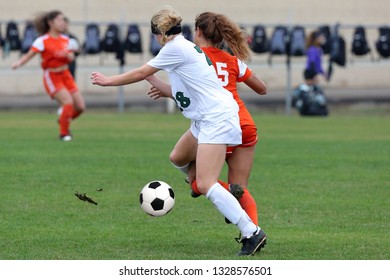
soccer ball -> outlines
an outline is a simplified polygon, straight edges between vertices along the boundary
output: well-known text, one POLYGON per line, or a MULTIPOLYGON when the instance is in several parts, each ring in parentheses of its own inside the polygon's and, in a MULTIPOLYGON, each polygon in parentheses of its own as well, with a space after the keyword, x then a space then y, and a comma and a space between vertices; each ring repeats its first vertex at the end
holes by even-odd
POLYGON ((146 184, 143 188, 140 193, 140 205, 143 210, 148 214, 152 216, 162 216, 168 213, 173 207, 175 203, 174 192, 172 188, 166 183, 162 181, 156 181, 152 181, 146 184))

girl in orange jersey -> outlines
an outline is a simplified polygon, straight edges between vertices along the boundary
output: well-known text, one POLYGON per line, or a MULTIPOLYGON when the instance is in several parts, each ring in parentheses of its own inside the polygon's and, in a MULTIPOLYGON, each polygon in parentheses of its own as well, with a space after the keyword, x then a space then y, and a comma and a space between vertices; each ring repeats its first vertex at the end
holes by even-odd
POLYGON ((242 197, 239 201, 243 208, 254 222, 258 224, 257 206, 247 187, 254 158, 255 146, 258 140, 256 125, 237 91, 237 82, 243 82, 258 94, 262 95, 266 94, 266 87, 263 81, 256 77, 243 61, 249 59, 249 48, 245 34, 238 26, 224 15, 209 12, 205 12, 197 16, 195 20, 195 41, 212 61, 222 85, 232 93, 234 98, 239 106, 240 125, 242 130, 242 144, 238 146, 228 147, 226 160, 228 165, 228 182, 238 184, 245 189, 242 197), (220 49, 220 47, 223 41, 227 43, 234 56, 220 49))
POLYGON ((79 116, 85 109, 85 104, 84 99, 79 90, 68 68, 68 64, 74 60, 75 56, 72 47, 69 42, 69 37, 63 34, 66 30, 66 23, 65 18, 62 12, 55 10, 39 16, 35 21, 35 25, 37 30, 40 35, 34 42, 29 51, 16 62, 12 64, 12 68, 16 69, 28 62, 39 52, 42 60, 41 65, 43 72, 43 81, 46 92, 51 98, 56 100, 61 107, 60 114, 58 121, 60 130, 60 140, 65 141, 72 141, 72 136, 69 129, 71 121, 79 116))
MULTIPOLYGON (((262 95, 266 94, 266 87, 263 81, 256 77, 253 73, 242 60, 247 60, 249 56, 249 48, 244 32, 233 22, 223 15, 209 12, 205 12, 196 17, 195 26, 195 42, 206 54, 212 62, 215 68, 222 85, 232 93, 235 100, 239 106, 240 125, 242 130, 242 145, 227 148, 226 161, 228 165, 228 179, 229 185, 219 180, 219 183, 232 193, 235 197, 239 199, 240 204, 254 223, 258 225, 258 215, 256 202, 248 190, 247 187, 254 158, 255 148, 258 139, 256 126, 251 116, 244 103, 241 99, 237 91, 237 82, 243 82, 258 94, 262 95), (232 55, 220 49, 224 40, 235 56, 232 55), (240 186, 243 190, 236 187, 240 186)), ((190 132, 188 130, 176 144, 170 156, 170 159, 174 165, 188 175, 188 180, 191 184, 192 190, 192 196, 196 197, 201 194, 198 190, 195 178, 195 163, 187 164, 194 158, 190 137, 190 132)), ((149 94, 154 100, 160 96, 170 97, 171 93, 161 87, 150 91, 149 94)))

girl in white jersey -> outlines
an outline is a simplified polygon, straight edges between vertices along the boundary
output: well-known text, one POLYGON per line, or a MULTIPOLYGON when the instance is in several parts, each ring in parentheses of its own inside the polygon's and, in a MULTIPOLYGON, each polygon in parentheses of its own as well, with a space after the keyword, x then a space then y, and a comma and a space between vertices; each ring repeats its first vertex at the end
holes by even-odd
MULTIPOLYGON (((181 34, 181 24, 182 18, 174 11, 170 9, 163 9, 153 15, 151 22, 152 32, 163 47, 157 56, 141 67, 122 74, 109 77, 97 72, 91 74, 92 83, 101 86, 117 86, 129 84, 141 81, 161 70, 167 71, 169 75, 173 97, 185 117, 191 119, 191 131, 194 139, 198 144, 196 152, 196 177, 198 188, 215 206, 226 218, 238 227, 241 233, 247 239, 238 255, 252 255, 265 240, 265 233, 252 222, 233 195, 225 189, 217 182, 224 163, 227 145, 241 145, 241 132, 238 115, 238 107, 230 92, 222 88, 212 64, 199 47, 184 38, 181 34)), ((182 166, 183 170, 189 166, 182 166)))

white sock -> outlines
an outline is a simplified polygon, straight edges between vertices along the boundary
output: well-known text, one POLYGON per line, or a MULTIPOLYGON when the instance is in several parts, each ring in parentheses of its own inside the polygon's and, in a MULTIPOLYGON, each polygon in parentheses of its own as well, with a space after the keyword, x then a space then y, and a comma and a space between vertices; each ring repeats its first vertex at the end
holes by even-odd
POLYGON ((243 215, 240 218, 237 224, 237 227, 240 229, 242 237, 245 238, 251 237, 257 230, 258 228, 250 219, 246 212, 244 211, 243 215))
POLYGON ((172 161, 172 165, 177 169, 184 173, 186 175, 188 175, 189 167, 190 163, 185 164, 187 165, 181 166, 179 166, 175 165, 172 161))
POLYGON ((235 197, 218 183, 215 183, 209 190, 205 196, 211 201, 221 214, 223 214, 227 219, 238 227, 243 237, 252 236, 255 231, 257 230, 257 226, 251 221, 249 217, 239 204, 235 197))

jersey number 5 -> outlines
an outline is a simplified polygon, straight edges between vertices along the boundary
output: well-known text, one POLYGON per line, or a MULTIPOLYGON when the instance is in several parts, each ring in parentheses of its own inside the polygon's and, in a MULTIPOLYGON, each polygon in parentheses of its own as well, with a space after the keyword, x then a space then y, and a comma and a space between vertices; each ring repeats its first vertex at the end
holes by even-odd
POLYGON ((221 82, 222 86, 227 86, 229 82, 229 74, 227 70, 226 69, 228 68, 226 63, 218 62, 216 62, 216 70, 218 77, 221 82))

